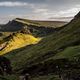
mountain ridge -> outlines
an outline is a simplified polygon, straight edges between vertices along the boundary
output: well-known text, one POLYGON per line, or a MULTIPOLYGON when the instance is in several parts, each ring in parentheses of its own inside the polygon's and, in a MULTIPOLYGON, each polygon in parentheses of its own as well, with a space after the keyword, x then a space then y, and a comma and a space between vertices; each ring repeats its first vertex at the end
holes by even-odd
MULTIPOLYGON (((1 27, 1 28, 4 27, 6 29, 6 28, 10 28, 14 27, 13 30, 14 32, 16 27, 15 26, 17 26, 17 28, 20 28, 16 30, 18 30, 22 29, 22 26, 28 25, 26 26, 31 25, 33 25, 38 27, 43 26, 43 27, 47 27, 47 24, 46 26, 45 23, 46 22, 46 25, 48 22, 52 24, 53 23, 53 28, 55 28, 55 23, 59 23, 59 25, 56 24, 57 28, 60 24, 61 22, 62 24, 60 25, 63 25, 67 23, 65 22, 57 21, 41 21, 31 20, 18 18, 13 19, 15 20, 10 21, 6 24, 1 27)), ((50 26, 48 27, 52 27, 49 23, 50 26)), ((3 30, 4 29, 2 29, 2 30, 3 30)), ((1 30, 0 29, 0 31, 1 31, 1 30)), ((10 30, 10 31, 11 31, 12 30, 10 30)), ((6 30, 6 31, 7 31, 7 30, 6 30)), ((8 31, 9 31, 9 30, 8 30, 8 31)))

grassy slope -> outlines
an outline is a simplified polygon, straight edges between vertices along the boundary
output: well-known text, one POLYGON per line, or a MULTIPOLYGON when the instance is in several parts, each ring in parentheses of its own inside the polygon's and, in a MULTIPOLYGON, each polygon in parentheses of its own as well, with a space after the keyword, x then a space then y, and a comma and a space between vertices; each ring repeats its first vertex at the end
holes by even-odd
POLYGON ((63 26, 63 25, 67 24, 67 22, 57 21, 44 21, 32 20, 24 19, 16 18, 15 21, 21 22, 25 24, 38 26, 39 28, 39 26, 52 27, 54 28, 63 26))
POLYGON ((78 20, 74 20, 72 21, 60 31, 55 33, 55 34, 48 36, 42 40, 39 44, 35 45, 32 47, 27 47, 14 51, 10 52, 7 56, 10 60, 11 58, 13 68, 16 70, 21 70, 26 67, 28 66, 32 66, 30 65, 38 63, 43 62, 49 58, 51 57, 54 58, 52 57, 66 48, 66 47, 78 45, 80 44, 80 18, 76 19, 78 20), (53 54, 51 54, 47 52, 51 52, 53 54), (13 53, 17 53, 18 54, 13 54, 13 53), (15 61, 16 59, 16 63, 15 61))
POLYGON ((67 22, 59 21, 35 21, 38 23, 44 26, 51 27, 55 28, 60 27, 66 24, 67 24, 67 22))
POLYGON ((54 58, 58 59, 63 58, 73 59, 75 57, 80 57, 80 45, 78 46, 70 47, 66 48, 63 52, 59 53, 52 58, 56 59, 54 58))
POLYGON ((38 76, 31 79, 34 80, 62 80, 57 77, 59 76, 50 75, 46 75, 44 76, 38 76))
POLYGON ((4 38, 8 37, 11 33, 9 32, 5 32, 1 33, 2 35, 0 37, 0 45, 2 43, 4 38))
POLYGON ((7 46, 1 51, 0 50, 0 55, 2 55, 12 50, 20 48, 28 45, 35 44, 39 42, 40 38, 36 38, 33 36, 29 34, 26 34, 18 33, 14 35, 13 36, 8 42, 7 46))
MULTIPOLYGON (((58 76, 51 74, 49 75, 40 76, 32 77, 31 80, 62 80, 58 78, 58 76)), ((14 76, 16 75, 10 75, 6 76, 2 76, 4 77, 0 76, 0 80, 19 80, 19 79, 18 75, 14 76)))
POLYGON ((66 58, 64 59, 74 60, 79 58, 80 56, 80 45, 77 46, 69 47, 65 49, 61 52, 56 54, 56 55, 49 58, 44 61, 53 60, 51 59, 55 60, 58 59, 62 59, 66 58))

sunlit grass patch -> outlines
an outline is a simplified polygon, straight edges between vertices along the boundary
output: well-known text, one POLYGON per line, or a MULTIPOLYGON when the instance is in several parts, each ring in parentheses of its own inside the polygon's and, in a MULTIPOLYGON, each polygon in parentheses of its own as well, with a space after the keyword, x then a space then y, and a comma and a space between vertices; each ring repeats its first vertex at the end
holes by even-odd
POLYGON ((2 55, 6 53, 15 49, 16 49, 29 45, 33 44, 37 44, 41 39, 40 38, 36 38, 33 36, 29 34, 25 34, 19 33, 15 35, 14 35, 12 39, 10 39, 10 40, 5 48, 1 51, 0 50, 0 55, 2 55))

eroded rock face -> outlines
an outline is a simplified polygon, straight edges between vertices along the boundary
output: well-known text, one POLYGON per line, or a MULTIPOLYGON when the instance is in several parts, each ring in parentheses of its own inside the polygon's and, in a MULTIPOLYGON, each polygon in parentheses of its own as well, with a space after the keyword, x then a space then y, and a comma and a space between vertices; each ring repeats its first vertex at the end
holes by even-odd
POLYGON ((10 74, 12 73, 12 69, 10 60, 5 57, 1 56, 0 57, 0 74, 3 75, 7 74, 5 75, 10 74))

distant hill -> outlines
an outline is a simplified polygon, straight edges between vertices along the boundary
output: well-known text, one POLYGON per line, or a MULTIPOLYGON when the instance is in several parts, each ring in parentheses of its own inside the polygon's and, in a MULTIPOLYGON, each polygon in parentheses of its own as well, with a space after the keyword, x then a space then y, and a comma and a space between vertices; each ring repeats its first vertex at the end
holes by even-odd
POLYGON ((20 22, 22 21, 23 23, 32 24, 36 26, 37 26, 41 27, 39 26, 52 27, 54 28, 61 27, 66 24, 67 24, 67 22, 61 21, 46 21, 34 20, 30 20, 17 18, 15 19, 20 22))
MULTIPOLYGON (((0 31, 2 35, 2 31, 4 33, 7 33, 7 35, 11 33, 20 32, 30 33, 37 37, 37 36, 40 37, 38 36, 42 37, 50 34, 58 30, 57 28, 62 26, 66 24, 66 22, 54 21, 40 21, 30 20, 17 18, 13 20, 8 22, 7 24, 0 26, 0 31)), ((5 37, 3 36, 7 37, 6 36, 5 34, 1 37, 5 37)))
POLYGON ((45 27, 50 28, 48 27, 52 28, 51 27, 55 28, 60 27, 66 24, 67 24, 67 22, 55 21, 40 21, 30 20, 18 18, 17 18, 13 20, 8 22, 7 24, 3 25, 0 27, 0 31, 8 32, 12 32, 21 30, 24 26, 28 26, 26 27, 30 26, 28 27, 32 26, 35 27, 33 26, 37 27, 36 26, 40 28, 43 27, 47 28, 45 27))
POLYGON ((8 23, 4 25, 0 25, 0 32, 1 34, 0 39, 4 38, 8 36, 13 33, 19 32, 30 33, 33 35, 37 37, 42 37, 50 34, 55 32, 55 31, 59 30, 58 27, 60 27, 66 24, 66 22, 54 21, 40 21, 30 20, 17 18, 13 20, 8 22, 8 23))

